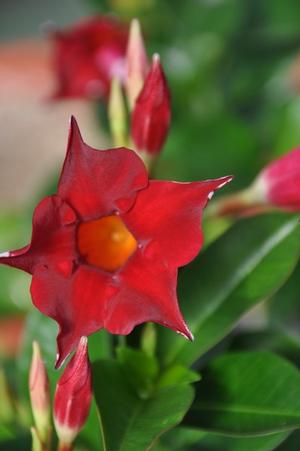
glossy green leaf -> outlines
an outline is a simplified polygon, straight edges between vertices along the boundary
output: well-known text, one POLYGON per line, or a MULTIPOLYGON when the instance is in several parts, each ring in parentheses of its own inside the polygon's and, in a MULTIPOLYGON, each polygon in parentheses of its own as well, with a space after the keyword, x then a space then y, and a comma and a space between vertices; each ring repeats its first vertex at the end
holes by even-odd
POLYGON ((5 441, 9 439, 13 438, 13 434, 11 430, 6 426, 4 424, 0 424, 0 442, 5 441))
MULTIPOLYGON (((218 434, 208 433, 199 429, 179 426, 166 433, 160 441, 159 445, 165 447, 161 449, 172 451, 273 451, 280 444, 284 442, 291 432, 284 432, 273 434, 263 435, 265 436, 237 437, 227 436, 218 434)), ((160 447, 156 446, 152 449, 155 451, 160 451, 160 447)))
POLYGON ((201 376, 197 373, 182 365, 176 364, 167 368, 161 375, 157 383, 158 387, 165 387, 167 386, 185 384, 197 382, 200 380, 201 376))
POLYGON ((292 333, 300 340, 300 332, 299 328, 300 312, 299 306, 300 288, 299 282, 300 276, 300 264, 299 262, 292 275, 287 282, 272 298, 268 304, 270 321, 272 325, 283 328, 287 328, 292 333))
POLYGON ((251 350, 266 350, 274 352, 283 356, 294 363, 299 367, 300 361, 300 338, 287 329, 286 330, 274 327, 261 330, 245 331, 241 331, 234 336, 230 343, 230 350, 238 351, 251 350))
POLYGON ((276 447, 276 451, 299 451, 300 435, 300 431, 299 429, 297 430, 292 432, 286 440, 277 448, 276 447))
POLYGON ((108 451, 138 451, 150 448, 157 438, 164 432, 179 423, 190 406, 193 398, 193 387, 186 385, 172 386, 154 389, 147 399, 141 398, 133 387, 120 363, 108 360, 97 361, 93 366, 94 393, 99 412, 103 443, 103 450, 108 451))
POLYGON ((132 385, 133 387, 141 397, 147 397, 148 395, 153 389, 155 381, 159 373, 159 368, 157 359, 148 355, 141 350, 133 349, 126 347, 119 347, 117 350, 117 357, 128 380, 132 385))
POLYGON ((190 411, 185 419, 185 423, 205 430, 234 435, 253 435, 268 434, 292 430, 300 427, 300 372, 288 361, 274 354, 266 352, 245 352, 243 353, 229 353, 217 358, 206 368, 202 370, 202 380, 198 383, 196 399, 190 411))
MULTIPOLYGON (((231 437, 212 434, 208 434, 196 445, 188 449, 188 451, 272 451, 276 449, 278 445, 285 441, 289 434, 286 432, 284 433, 280 433, 254 437, 231 437)), ((180 451, 184 451, 183 447, 180 451)))
POLYGON ((161 358, 165 365, 169 365, 175 361, 184 364, 191 364, 200 356, 207 351, 228 333, 243 314, 256 304, 274 293, 286 280, 294 268, 299 257, 300 249, 300 229, 297 217, 291 215, 273 214, 246 219, 239 222, 211 245, 188 267, 183 270, 179 279, 179 301, 185 317, 195 337, 195 341, 191 343, 180 337, 175 337, 173 332, 160 328, 160 334, 158 348, 160 352, 161 358))

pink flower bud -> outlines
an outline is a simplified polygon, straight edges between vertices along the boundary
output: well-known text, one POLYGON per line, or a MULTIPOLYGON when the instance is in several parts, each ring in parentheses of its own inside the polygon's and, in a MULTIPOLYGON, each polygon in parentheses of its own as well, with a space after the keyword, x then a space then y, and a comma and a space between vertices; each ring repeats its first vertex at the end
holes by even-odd
POLYGON ((170 95, 165 76, 161 65, 159 56, 157 54, 153 56, 152 66, 146 79, 142 90, 137 100, 132 114, 131 131, 134 144, 136 148, 139 152, 144 152, 150 154, 157 154, 161 150, 166 138, 170 122, 171 115, 170 106, 170 95))
POLYGON ((66 367, 57 384, 56 389, 54 403, 54 420, 55 426, 61 445, 65 445, 66 450, 73 441, 83 426, 88 416, 92 397, 92 387, 91 368, 88 356, 87 343, 87 337, 82 337, 80 341, 76 352, 66 367))
POLYGON ((133 19, 131 23, 127 48, 125 65, 126 69, 126 76, 125 81, 126 91, 129 103, 130 109, 134 109, 135 102, 143 86, 148 70, 148 60, 146 52, 139 22, 137 19, 133 19))
POLYGON ((48 375, 43 361, 41 355, 39 344, 37 342, 33 342, 33 354, 29 376, 29 387, 32 410, 37 432, 41 442, 43 443, 47 443, 50 427, 50 391, 48 375))
POLYGON ((252 188, 256 195, 258 202, 264 204, 270 204, 277 207, 292 211, 300 211, 300 147, 275 160, 265 167, 259 175, 254 183, 252 188))

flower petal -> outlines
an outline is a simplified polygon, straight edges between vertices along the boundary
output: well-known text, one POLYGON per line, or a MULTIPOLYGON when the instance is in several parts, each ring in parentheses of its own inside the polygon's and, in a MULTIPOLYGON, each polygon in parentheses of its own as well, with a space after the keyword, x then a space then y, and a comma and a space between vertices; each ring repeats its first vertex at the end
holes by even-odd
POLYGON ((115 211, 123 212, 128 210, 134 203, 137 191, 147 186, 148 178, 146 170, 141 160, 134 152, 124 148, 98 151, 90 147, 83 142, 76 120, 72 116, 67 153, 58 187, 58 194, 64 199, 68 201, 85 220, 94 219, 111 214, 115 211))
POLYGON ((96 269, 87 266, 81 265, 77 269, 70 277, 66 278, 60 274, 47 269, 42 266, 38 267, 33 276, 31 287, 31 293, 34 305, 44 314, 54 319, 59 325, 59 334, 57 339, 58 351, 56 367, 60 367, 66 358, 79 342, 81 336, 87 336, 103 327, 103 318, 106 301, 112 292, 110 288, 108 276, 96 269))
POLYGON ((178 306, 176 290, 177 282, 177 269, 169 267, 159 260, 146 259, 140 252, 136 252, 136 254, 129 260, 127 265, 120 273, 115 276, 115 284, 118 288, 118 290, 109 301, 107 305, 104 321, 104 327, 114 334, 129 334, 135 326, 147 321, 152 321, 174 330, 182 334, 187 338, 192 339, 193 337, 184 321, 178 306))
POLYGON ((201 224, 202 211, 214 191, 230 181, 232 177, 225 177, 219 179, 200 182, 185 183, 156 181, 150 181, 148 188, 139 193, 133 208, 125 214, 121 216, 128 228, 138 240, 145 255, 162 259, 174 267, 179 267, 185 265, 193 259, 199 253, 203 240, 201 224))
POLYGON ((50 196, 43 199, 38 205, 34 211, 32 228, 32 237, 30 245, 18 250, 0 254, 0 263, 6 264, 23 270, 29 273, 33 273, 35 266, 39 264, 54 268, 63 273, 66 277, 72 270, 72 261, 76 258, 75 237, 75 230, 77 218, 71 207, 58 196, 50 196))

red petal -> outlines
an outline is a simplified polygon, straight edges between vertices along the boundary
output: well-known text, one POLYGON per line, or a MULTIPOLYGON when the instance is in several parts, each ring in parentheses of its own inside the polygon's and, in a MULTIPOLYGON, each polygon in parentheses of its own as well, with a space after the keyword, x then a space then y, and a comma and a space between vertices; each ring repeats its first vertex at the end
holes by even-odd
POLYGON ((140 151, 145 151, 151 153, 156 153, 160 151, 166 138, 169 127, 171 117, 170 96, 168 87, 158 55, 153 58, 153 62, 149 73, 145 81, 143 89, 137 99, 132 115, 131 129, 132 131, 132 137, 136 147, 140 151))
POLYGON ((147 259, 138 251, 128 262, 127 266, 120 273, 115 276, 115 284, 119 287, 119 291, 113 296, 107 304, 106 314, 104 320, 104 325, 111 333, 118 334, 129 334, 135 326, 144 322, 151 321, 155 322, 172 329, 182 334, 187 338, 192 339, 192 335, 184 321, 179 309, 176 292, 177 280, 177 269, 173 268, 169 268, 159 260, 147 259))
POLYGON ((174 267, 179 267, 185 265, 193 259, 199 253, 203 240, 201 224, 202 211, 214 191, 230 181, 231 176, 202 182, 184 183, 157 181, 150 181, 148 188, 139 193, 133 208, 122 217, 128 228, 138 240, 145 256, 162 260, 174 267))
POLYGON ((66 275, 72 271, 72 261, 76 258, 75 237, 76 216, 73 210, 62 199, 57 196, 50 196, 45 198, 39 203, 34 212, 33 219, 31 244, 19 250, 9 252, 4 255, 0 256, 0 263, 6 264, 24 270, 32 274, 36 265, 43 265, 54 268, 66 275))
POLYGON ((68 201, 85 220, 95 219, 107 215, 111 214, 115 211, 126 211, 131 207, 135 200, 137 191, 145 187, 148 182, 148 178, 146 170, 141 160, 133 151, 123 148, 102 151, 98 151, 90 147, 83 142, 76 120, 72 116, 67 154, 59 183, 58 194, 64 199, 68 201))
POLYGON ((75 348, 79 341, 81 336, 88 335, 103 327, 103 318, 106 300, 112 293, 109 283, 109 276, 93 268, 86 266, 79 266, 71 277, 65 278, 58 273, 41 267, 37 268, 33 276, 31 287, 31 292, 34 304, 41 312, 58 322, 60 330, 58 337, 58 353, 56 367, 60 367, 71 351, 75 348))

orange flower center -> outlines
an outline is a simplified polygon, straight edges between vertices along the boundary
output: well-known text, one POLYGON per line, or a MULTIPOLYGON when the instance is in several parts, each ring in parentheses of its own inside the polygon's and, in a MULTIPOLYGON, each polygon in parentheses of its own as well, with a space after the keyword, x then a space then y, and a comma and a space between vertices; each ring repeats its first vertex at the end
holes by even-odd
POLYGON ((80 254, 84 257, 87 263, 99 267, 104 270, 112 272, 120 268, 136 250, 137 246, 137 241, 118 216, 108 216, 100 219, 81 223, 78 228, 77 243, 80 254))

